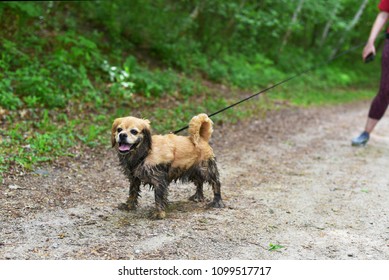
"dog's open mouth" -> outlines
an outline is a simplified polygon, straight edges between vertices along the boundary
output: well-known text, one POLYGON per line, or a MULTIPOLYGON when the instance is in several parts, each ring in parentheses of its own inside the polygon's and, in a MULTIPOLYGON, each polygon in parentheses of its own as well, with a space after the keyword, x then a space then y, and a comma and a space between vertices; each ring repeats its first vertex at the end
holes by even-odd
POLYGON ((118 142, 118 149, 121 154, 125 154, 131 152, 133 150, 135 150, 140 143, 141 142, 140 139, 136 139, 138 140, 133 143, 132 144, 121 141, 118 142))
POLYGON ((125 143, 119 143, 119 151, 122 153, 128 153, 131 149, 133 145, 132 145, 125 143))

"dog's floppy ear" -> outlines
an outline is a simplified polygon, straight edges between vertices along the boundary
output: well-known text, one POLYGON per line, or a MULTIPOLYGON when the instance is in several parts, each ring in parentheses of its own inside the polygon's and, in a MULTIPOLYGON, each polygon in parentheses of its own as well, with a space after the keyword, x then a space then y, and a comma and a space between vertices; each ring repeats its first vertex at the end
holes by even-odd
POLYGON ((116 144, 115 135, 115 131, 116 133, 117 128, 121 122, 122 120, 122 118, 119 118, 115 119, 112 126, 111 135, 111 143, 113 148, 116 144))
MULTIPOLYGON (((144 147, 148 150, 150 150, 152 145, 152 139, 150 127, 149 125, 147 126, 142 130, 144 147)), ((148 124, 149 124, 149 122, 148 120, 148 124)))
POLYGON ((151 131, 150 121, 147 119, 143 119, 145 126, 145 128, 149 130, 150 133, 151 131))

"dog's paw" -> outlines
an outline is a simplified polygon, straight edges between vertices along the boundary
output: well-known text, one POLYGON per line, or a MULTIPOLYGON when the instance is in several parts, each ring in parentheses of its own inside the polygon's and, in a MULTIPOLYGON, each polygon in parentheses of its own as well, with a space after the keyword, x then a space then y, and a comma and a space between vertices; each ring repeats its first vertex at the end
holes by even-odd
POLYGON ((195 193, 193 196, 189 197, 190 202, 191 201, 198 202, 203 202, 205 199, 203 195, 201 194, 195 193))
POLYGON ((166 212, 164 211, 156 211, 152 213, 151 218, 155 220, 161 220, 165 218, 166 216, 166 212))
POLYGON ((127 211, 136 210, 136 205, 125 203, 121 203, 118 205, 118 209, 123 211, 127 211))
POLYGON ((130 196, 127 200, 126 203, 128 210, 136 210, 137 206, 138 206, 137 199, 130 196))
POLYGON ((118 209, 124 211, 129 211, 130 210, 127 204, 125 203, 121 203, 118 205, 118 209))
POLYGON ((224 202, 220 199, 221 200, 215 200, 208 204, 208 207, 211 208, 224 208, 225 206, 224 202))

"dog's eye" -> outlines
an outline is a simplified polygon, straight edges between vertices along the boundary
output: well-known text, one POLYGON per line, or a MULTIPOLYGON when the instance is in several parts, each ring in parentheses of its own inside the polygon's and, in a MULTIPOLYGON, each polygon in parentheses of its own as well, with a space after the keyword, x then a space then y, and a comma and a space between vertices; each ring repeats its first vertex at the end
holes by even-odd
POLYGON ((124 129, 121 128, 117 128, 117 132, 119 133, 124 129))
POLYGON ((138 131, 134 129, 131 129, 130 132, 132 135, 137 135, 138 133, 138 131))

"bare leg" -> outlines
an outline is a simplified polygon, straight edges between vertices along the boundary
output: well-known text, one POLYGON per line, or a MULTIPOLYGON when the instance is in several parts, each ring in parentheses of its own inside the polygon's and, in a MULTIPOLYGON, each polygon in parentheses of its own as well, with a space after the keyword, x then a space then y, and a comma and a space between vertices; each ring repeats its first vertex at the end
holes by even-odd
POLYGON ((372 132, 379 120, 374 119, 370 118, 368 118, 365 126, 365 131, 369 133, 370 134, 372 132))

